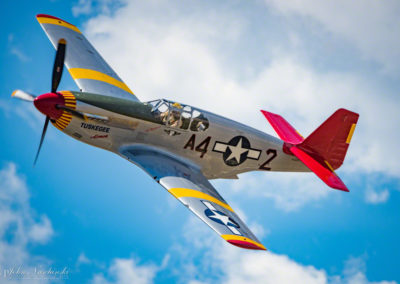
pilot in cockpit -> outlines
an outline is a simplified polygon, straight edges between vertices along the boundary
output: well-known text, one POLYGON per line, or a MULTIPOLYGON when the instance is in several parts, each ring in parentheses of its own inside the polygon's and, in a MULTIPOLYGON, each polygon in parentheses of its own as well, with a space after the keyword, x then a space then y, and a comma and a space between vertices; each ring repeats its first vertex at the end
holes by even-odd
POLYGON ((173 105, 172 103, 171 112, 169 118, 169 125, 172 127, 179 127, 180 122, 180 118, 182 106, 178 103, 174 103, 173 105))

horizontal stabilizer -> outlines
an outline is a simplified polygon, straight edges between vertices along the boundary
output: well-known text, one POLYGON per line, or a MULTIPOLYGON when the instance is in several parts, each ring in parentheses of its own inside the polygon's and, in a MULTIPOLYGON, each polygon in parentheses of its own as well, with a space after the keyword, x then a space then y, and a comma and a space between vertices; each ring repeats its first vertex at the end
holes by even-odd
POLYGON ((290 151, 300 160, 312 171, 323 181, 329 186, 335 189, 344 191, 349 192, 348 188, 346 186, 336 174, 336 173, 326 167, 323 166, 317 161, 309 155, 297 147, 295 146, 290 148, 290 151))
POLYGON ((297 144, 301 143, 304 139, 303 138, 285 119, 279 115, 269 112, 262 110, 261 111, 282 140, 289 143, 293 144, 297 144))

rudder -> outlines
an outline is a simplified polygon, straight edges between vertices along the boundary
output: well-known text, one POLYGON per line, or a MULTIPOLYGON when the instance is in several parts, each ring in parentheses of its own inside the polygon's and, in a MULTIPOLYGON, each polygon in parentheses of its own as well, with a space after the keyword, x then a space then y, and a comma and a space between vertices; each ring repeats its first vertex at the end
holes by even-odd
POLYGON ((326 162, 328 162, 330 167, 335 170, 340 167, 343 163, 359 116, 358 114, 345 109, 339 109, 334 113, 301 143, 297 146, 302 149, 312 153, 316 153, 323 157, 326 162))

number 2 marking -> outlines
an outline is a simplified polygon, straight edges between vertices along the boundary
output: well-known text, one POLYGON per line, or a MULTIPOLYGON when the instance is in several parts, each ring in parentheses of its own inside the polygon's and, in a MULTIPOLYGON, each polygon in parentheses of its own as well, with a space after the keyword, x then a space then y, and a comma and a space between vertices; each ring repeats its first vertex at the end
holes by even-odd
POLYGON ((269 149, 265 152, 267 153, 267 158, 268 158, 259 168, 260 170, 264 170, 269 171, 271 170, 271 168, 267 166, 277 155, 277 151, 274 149, 269 149))

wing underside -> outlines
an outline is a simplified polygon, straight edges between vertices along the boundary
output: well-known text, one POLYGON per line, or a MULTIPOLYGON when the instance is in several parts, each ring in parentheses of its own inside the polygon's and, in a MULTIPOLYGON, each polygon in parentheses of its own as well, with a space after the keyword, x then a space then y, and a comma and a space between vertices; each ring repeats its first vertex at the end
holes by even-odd
POLYGON ((85 37, 77 27, 63 20, 49 15, 39 14, 37 19, 55 48, 60 39, 65 39, 67 43, 66 55, 65 60, 65 64, 69 72, 81 91, 128 99, 138 100, 137 98, 129 88, 106 62, 85 37))
POLYGON ((181 160, 173 156, 156 149, 145 146, 127 146, 120 149, 120 154, 125 158, 139 166, 143 169, 162 186, 224 239, 231 244, 248 249, 265 250, 265 248, 257 239, 235 212, 218 193, 203 175, 199 169, 188 161, 181 160))

